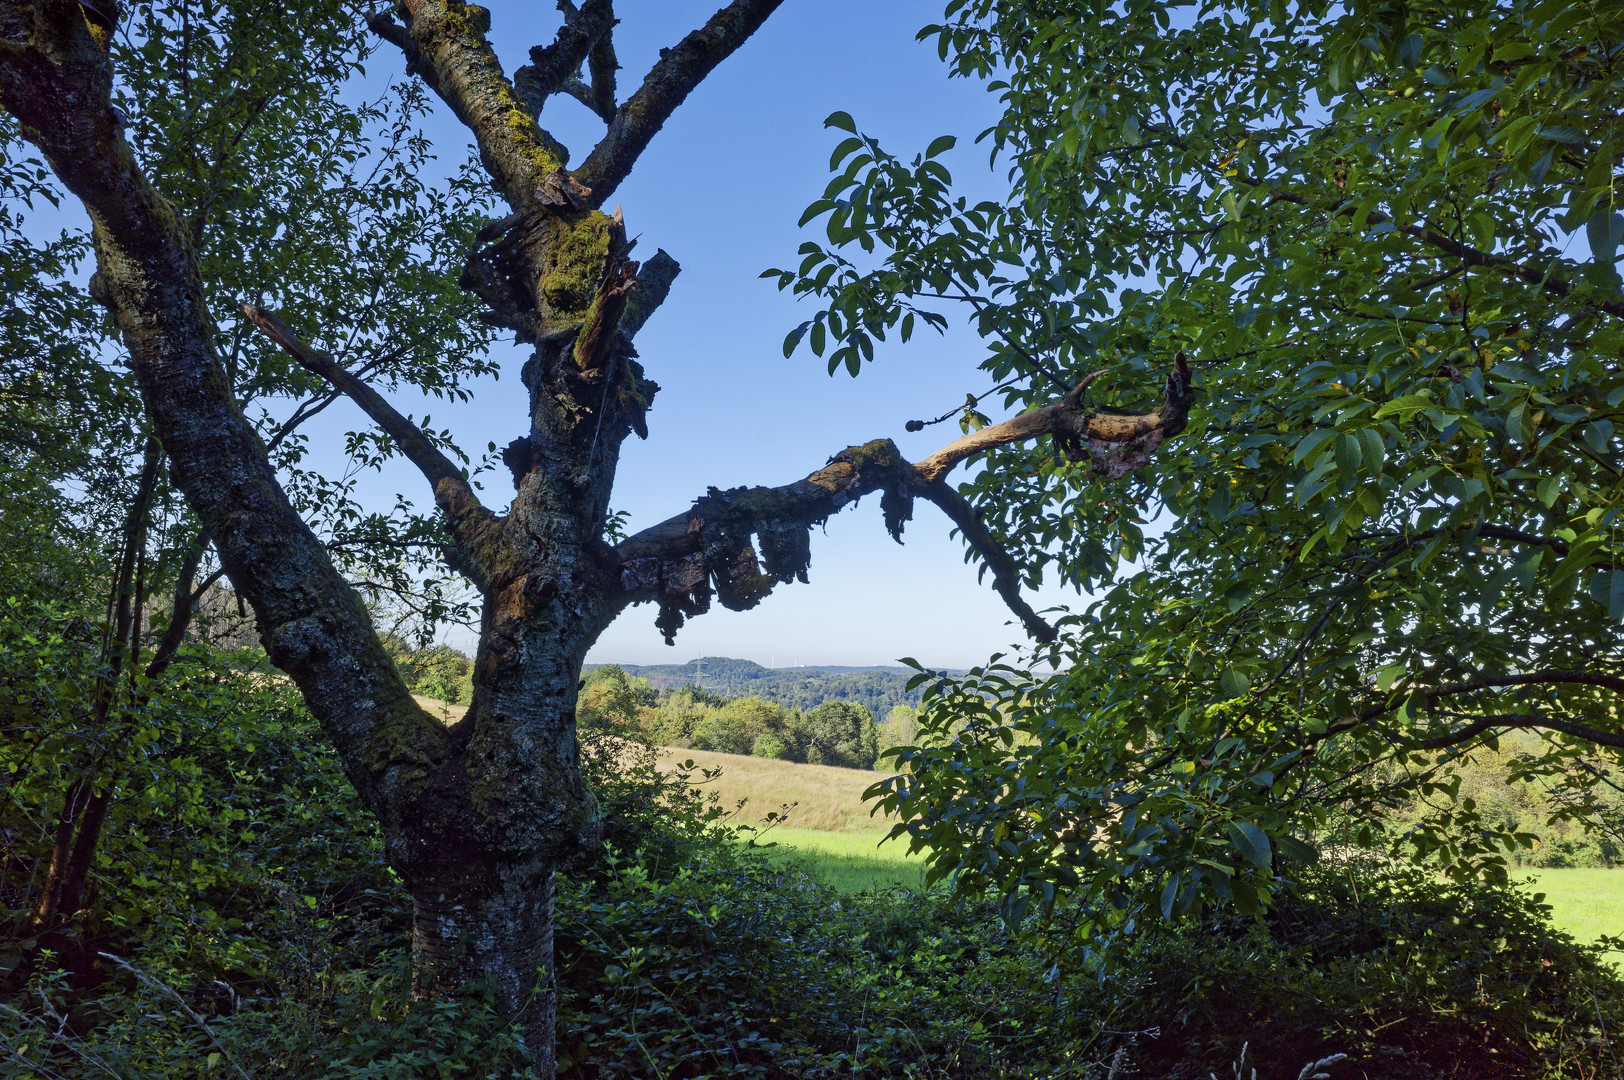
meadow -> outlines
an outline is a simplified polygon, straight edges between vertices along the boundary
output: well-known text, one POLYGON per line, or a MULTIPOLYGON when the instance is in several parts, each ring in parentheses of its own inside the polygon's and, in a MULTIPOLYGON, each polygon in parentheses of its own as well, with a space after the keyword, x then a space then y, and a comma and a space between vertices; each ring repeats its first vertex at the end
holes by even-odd
MULTIPOLYGON (((1528 880, 1533 891, 1546 893, 1546 903, 1551 906, 1553 922, 1580 941, 1591 941, 1604 936, 1624 937, 1624 869, 1571 868, 1529 870, 1513 874, 1514 880, 1528 880)), ((1610 954, 1615 963, 1624 966, 1624 950, 1615 950, 1610 954)))
MULTIPOLYGON (((908 855, 905 840, 886 841, 886 819, 868 815, 861 793, 884 773, 666 747, 660 751, 661 768, 672 768, 688 759, 700 768, 722 770, 702 787, 716 792, 722 805, 730 809, 745 800, 735 819, 739 824, 759 826, 767 812, 785 813, 785 821, 764 832, 756 842, 775 845, 778 857, 798 859, 815 869, 829 884, 846 893, 877 889, 922 887, 923 855, 908 855)), ((1624 869, 1540 869, 1515 871, 1512 877, 1545 894, 1556 925, 1583 942, 1606 936, 1624 936, 1624 869)), ((1624 950, 1612 954, 1624 966, 1624 950)))
POLYGON ((662 748, 659 752, 659 766, 668 772, 691 760, 695 769, 690 781, 707 794, 714 791, 723 807, 731 811, 743 800, 735 819, 738 824, 761 825, 768 813, 784 814, 783 827, 829 833, 871 832, 887 828, 882 818, 870 816, 862 801, 862 792, 886 773, 821 765, 799 764, 782 760, 678 748, 662 748), (698 770, 721 770, 713 780, 705 780, 698 770))

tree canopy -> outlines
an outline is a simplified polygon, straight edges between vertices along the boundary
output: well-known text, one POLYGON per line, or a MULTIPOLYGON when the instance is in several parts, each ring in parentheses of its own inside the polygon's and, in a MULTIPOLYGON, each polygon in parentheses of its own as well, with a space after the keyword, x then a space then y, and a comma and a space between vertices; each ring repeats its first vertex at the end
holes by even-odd
MULTIPOLYGON (((1539 733, 1509 769, 1565 791, 1564 812, 1582 818, 1608 806, 1622 733, 1619 407, 1624 401, 1624 302, 1616 265, 1624 224, 1616 191, 1624 142, 1624 8, 1556 3, 1226 5, 1134 2, 949 3, 946 21, 925 31, 959 76, 985 80, 1005 111, 981 140, 1011 177, 1007 200, 974 204, 956 196, 937 143, 909 161, 889 153, 841 113, 827 194, 806 211, 828 234, 778 279, 822 307, 791 339, 856 372, 879 338, 942 323, 952 302, 967 306, 990 347, 985 369, 1008 406, 1029 406, 1080 380, 1103 412, 1142 408, 1151 374, 1180 354, 1199 375, 1188 429, 1152 456, 1063 438, 997 447, 961 489, 1033 584, 1048 575, 1092 592, 1053 648, 931 686, 926 731, 971 722, 944 748, 902 751, 909 773, 876 789, 945 873, 1049 903, 1060 890, 1178 914, 1221 900, 1255 911, 1290 861, 1314 858, 1314 837, 1393 846, 1460 874, 1497 869, 1505 849, 1530 839, 1480 821, 1450 765, 1514 729, 1539 733), (1431 809, 1406 836, 1380 837, 1383 808, 1410 797, 1431 809), (1116 461, 1145 466, 1112 483, 1116 461)), ((959 418, 967 431, 985 423, 974 394, 959 418)))

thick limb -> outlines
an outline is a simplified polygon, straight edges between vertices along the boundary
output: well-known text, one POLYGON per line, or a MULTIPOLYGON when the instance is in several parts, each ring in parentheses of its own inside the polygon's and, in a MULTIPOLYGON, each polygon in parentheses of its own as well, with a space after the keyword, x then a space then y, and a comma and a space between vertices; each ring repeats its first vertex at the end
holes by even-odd
POLYGON ((1034 638, 1050 642, 1056 633, 1021 597, 1018 566, 972 508, 944 479, 955 465, 987 449, 1048 436, 1079 450, 1085 443, 1098 475, 1115 478, 1146 463, 1162 442, 1183 430, 1193 399, 1190 370, 1181 353, 1166 381, 1163 406, 1148 414, 1130 416, 1091 414, 1080 403, 1086 380, 1063 399, 964 437, 918 463, 908 463, 888 439, 848 448, 803 480, 776 488, 713 489, 686 511, 627 539, 613 551, 621 569, 621 604, 654 601, 661 609, 657 622, 670 643, 687 617, 706 611, 713 592, 730 609, 753 607, 778 583, 805 579, 810 559, 810 530, 864 495, 880 490, 888 530, 899 540, 914 497, 922 497, 944 509, 993 574, 995 587, 1034 638))

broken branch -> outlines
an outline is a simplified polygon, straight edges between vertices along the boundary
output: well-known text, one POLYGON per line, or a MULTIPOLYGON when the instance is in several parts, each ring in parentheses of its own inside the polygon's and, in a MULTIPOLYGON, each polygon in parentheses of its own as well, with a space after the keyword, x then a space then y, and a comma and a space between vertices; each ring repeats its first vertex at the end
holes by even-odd
POLYGON ((1053 641, 1057 632, 1021 598, 1019 566, 969 502, 944 481, 958 462, 989 448, 1050 435, 1060 440, 1087 441, 1096 474, 1116 478, 1146 463, 1155 449, 1184 428, 1193 398, 1190 369, 1181 352, 1164 386, 1164 404, 1153 413, 1137 416, 1094 415, 1081 410, 1082 391, 1099 373, 1087 377, 1063 399, 959 440, 921 462, 909 463, 888 439, 846 449, 805 479, 777 488, 713 489, 689 509, 624 541, 613 552, 621 567, 622 603, 656 601, 662 609, 658 622, 670 642, 686 617, 706 610, 713 588, 726 607, 742 609, 754 606, 778 583, 805 579, 810 560, 810 530, 865 494, 881 490, 887 528, 899 540, 914 497, 923 497, 943 510, 993 574, 995 588, 1035 640, 1053 641))

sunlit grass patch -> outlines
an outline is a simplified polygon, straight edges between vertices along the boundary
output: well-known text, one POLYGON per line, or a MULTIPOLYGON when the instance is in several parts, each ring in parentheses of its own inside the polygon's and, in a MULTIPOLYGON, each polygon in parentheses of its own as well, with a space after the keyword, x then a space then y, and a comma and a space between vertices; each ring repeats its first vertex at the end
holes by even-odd
POLYGON ((808 865, 830 885, 845 893, 896 887, 923 888, 924 855, 908 855, 905 840, 884 841, 884 832, 832 832, 782 826, 770 830, 758 841, 763 844, 776 843, 777 847, 770 849, 776 857, 796 859, 808 865))
MULTIPOLYGON (((1584 868, 1526 870, 1516 875, 1532 881, 1535 891, 1545 893, 1555 924, 1582 942, 1590 942, 1604 935, 1624 936, 1624 869, 1584 868)), ((1617 964, 1624 965, 1624 952, 1614 952, 1609 956, 1617 964)))
POLYGON ((703 790, 717 792, 722 806, 731 810, 740 799, 747 800, 736 820, 744 824, 761 824, 768 813, 786 813, 786 825, 799 829, 841 832, 870 832, 884 827, 884 818, 870 817, 861 795, 866 788, 889 774, 873 771, 794 763, 785 760, 666 747, 659 751, 659 768, 668 771, 691 759, 699 769, 721 769, 715 781, 704 782, 696 771, 692 781, 703 790), (787 812, 780 808, 792 804, 787 812))

